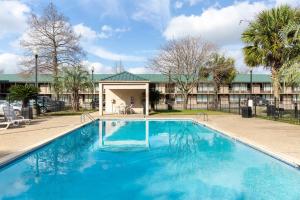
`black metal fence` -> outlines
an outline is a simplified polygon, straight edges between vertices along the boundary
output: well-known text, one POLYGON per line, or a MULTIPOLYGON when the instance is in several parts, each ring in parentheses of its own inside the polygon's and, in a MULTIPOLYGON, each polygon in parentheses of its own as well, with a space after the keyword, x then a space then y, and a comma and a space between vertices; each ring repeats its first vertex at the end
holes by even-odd
POLYGON ((275 120, 286 121, 291 122, 296 124, 300 124, 300 103, 298 102, 281 101, 275 104, 269 104, 265 106, 254 106, 254 116, 265 118, 273 119, 275 120))
MULTIPOLYGON (((275 102, 271 100, 266 103, 253 102, 252 115, 257 117, 274 119, 275 120, 290 121, 296 124, 300 124, 300 101, 295 102, 290 100, 275 102)), ((242 114, 242 109, 248 106, 248 100, 241 100, 237 101, 220 101, 217 105, 213 102, 206 102, 194 104, 188 104, 186 109, 193 110, 213 110, 225 112, 238 114, 242 114)), ((183 110, 184 108, 183 104, 177 104, 159 104, 155 105, 155 110, 183 110)))

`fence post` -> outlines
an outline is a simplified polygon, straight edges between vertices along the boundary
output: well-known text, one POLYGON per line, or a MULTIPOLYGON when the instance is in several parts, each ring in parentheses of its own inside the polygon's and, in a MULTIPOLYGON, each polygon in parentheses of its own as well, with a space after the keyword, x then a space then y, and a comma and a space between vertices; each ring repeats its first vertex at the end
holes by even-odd
POLYGON ((192 108, 191 107, 191 103, 192 95, 188 95, 190 96, 190 111, 192 108))
POLYGON ((239 116, 240 114, 240 102, 241 104, 240 99, 240 95, 239 98, 238 110, 239 116))
POLYGON ((207 109, 208 111, 209 107, 208 103, 209 104, 208 98, 209 100, 208 95, 207 93, 207 109))
POLYGON ((229 110, 229 114, 231 112, 230 101, 230 95, 228 95, 228 102, 229 110))
POLYGON ((257 100, 256 95, 255 95, 254 108, 254 116, 256 116, 256 112, 257 100))
POLYGON ((295 113, 295 117, 297 120, 298 116, 298 108, 297 101, 294 105, 296 106, 294 107, 295 113))

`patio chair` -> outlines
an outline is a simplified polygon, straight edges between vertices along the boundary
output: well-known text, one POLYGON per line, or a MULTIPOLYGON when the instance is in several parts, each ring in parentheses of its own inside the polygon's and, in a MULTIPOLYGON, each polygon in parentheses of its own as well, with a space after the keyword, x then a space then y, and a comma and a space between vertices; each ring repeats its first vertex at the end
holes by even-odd
POLYGON ((130 106, 126 106, 125 111, 126 114, 133 114, 133 106, 135 105, 131 104, 130 106))
POLYGON ((124 104, 120 104, 118 112, 118 114, 126 114, 126 106, 124 104))
POLYGON ((16 122, 17 123, 14 123, 10 121, 6 122, 0 122, 0 126, 3 126, 4 124, 5 127, 0 128, 0 130, 4 130, 8 129, 10 125, 17 126, 20 124, 16 122))
POLYGON ((4 115, 7 121, 12 123, 15 124, 21 123, 30 124, 31 120, 32 119, 27 119, 22 116, 17 116, 13 109, 9 107, 3 107, 3 109, 4 115))

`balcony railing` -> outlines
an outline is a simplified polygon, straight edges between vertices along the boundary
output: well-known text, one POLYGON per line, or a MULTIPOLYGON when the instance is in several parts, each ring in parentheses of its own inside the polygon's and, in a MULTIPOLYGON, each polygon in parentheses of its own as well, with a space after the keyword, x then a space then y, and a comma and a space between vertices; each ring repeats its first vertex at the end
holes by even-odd
POLYGON ((206 93, 204 94, 210 93, 214 93, 214 91, 212 90, 197 90, 197 93, 206 93))
POLYGON ((166 88, 165 91, 165 93, 175 93, 175 88, 166 88))

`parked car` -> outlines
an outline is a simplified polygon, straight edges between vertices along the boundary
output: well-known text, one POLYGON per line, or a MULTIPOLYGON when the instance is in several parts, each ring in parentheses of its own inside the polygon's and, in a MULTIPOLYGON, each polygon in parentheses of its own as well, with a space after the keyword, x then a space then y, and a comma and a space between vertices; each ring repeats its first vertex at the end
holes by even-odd
POLYGON ((267 101, 265 98, 258 96, 253 99, 254 101, 254 105, 259 106, 264 106, 268 105, 269 101, 268 103, 268 99, 267 101))
MULTIPOLYGON (((99 100, 100 99, 96 98, 93 100, 92 101, 90 104, 93 109, 98 109, 99 107, 99 100)), ((103 106, 105 106, 105 104, 103 101, 103 106)))
MULTIPOLYGON (((65 102, 63 101, 57 101, 53 100, 48 96, 38 96, 37 99, 37 103, 39 107, 41 113, 45 113, 51 111, 49 112, 57 111, 61 110, 65 105, 65 102)), ((34 105, 35 104, 35 100, 30 100, 30 105, 34 105)))
POLYGON ((9 104, 8 101, 4 100, 0 100, 0 115, 4 115, 3 108, 3 107, 7 107, 11 106, 17 115, 19 115, 21 112, 22 107, 22 103, 20 102, 13 102, 9 104))

